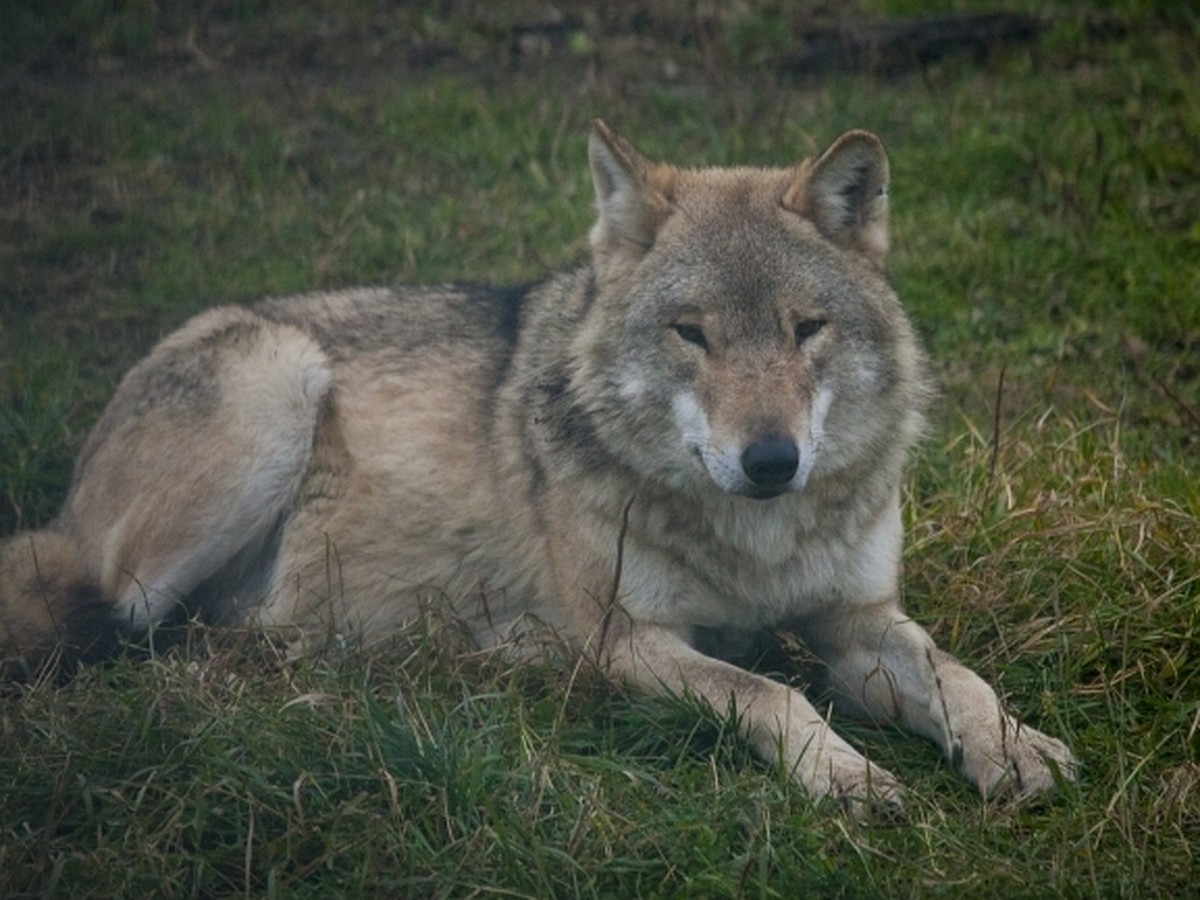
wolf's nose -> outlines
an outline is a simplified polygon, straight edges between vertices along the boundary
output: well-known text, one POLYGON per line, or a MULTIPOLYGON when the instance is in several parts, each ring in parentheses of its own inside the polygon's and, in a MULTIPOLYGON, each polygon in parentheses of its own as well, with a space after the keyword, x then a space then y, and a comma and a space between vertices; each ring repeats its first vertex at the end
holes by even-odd
POLYGON ((799 463, 799 451, 795 442, 789 438, 769 437, 754 442, 747 447, 741 457, 742 468, 747 477, 758 487, 780 487, 788 483, 796 473, 799 463))

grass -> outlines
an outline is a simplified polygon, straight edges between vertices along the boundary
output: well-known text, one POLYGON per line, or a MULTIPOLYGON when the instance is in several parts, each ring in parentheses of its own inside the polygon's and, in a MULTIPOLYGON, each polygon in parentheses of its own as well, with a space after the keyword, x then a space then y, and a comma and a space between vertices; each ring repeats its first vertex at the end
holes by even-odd
MULTIPOLYGON (((802 21, 765 2, 706 17, 687 4, 619 5, 569 21, 564 32, 532 29, 541 7, 454 3, 455 16, 350 3, 335 15, 310 4, 214 4, 192 18, 148 4, 58 5, 44 15, 5 13, 0 106, 0 534, 48 521, 62 500, 74 456, 120 375, 165 332, 205 305, 275 293, 372 282, 535 279, 582 254, 592 199, 583 164, 586 121, 602 113, 652 153, 684 162, 779 164, 818 150, 846 127, 866 126, 882 134, 893 160, 893 276, 937 362, 943 395, 908 482, 906 603, 942 644, 985 674, 1025 718, 1066 739, 1083 759, 1082 781, 1031 807, 981 801, 924 743, 846 723, 841 730, 913 788, 910 821, 896 828, 853 824, 811 801, 742 746, 727 715, 628 694, 585 674, 450 657, 437 637, 368 655, 285 664, 254 638, 196 630, 181 648, 86 668, 67 685, 29 684, 0 699, 0 896, 333 896, 1184 896, 1194 889, 1200 838, 1200 416, 1200 19, 1171 5, 1113 4, 1102 14, 1060 5, 1037 41, 978 62, 955 58, 886 80, 854 74, 791 82, 770 65, 802 21)), ((875 2, 870 12, 912 12, 916 4, 875 2)))

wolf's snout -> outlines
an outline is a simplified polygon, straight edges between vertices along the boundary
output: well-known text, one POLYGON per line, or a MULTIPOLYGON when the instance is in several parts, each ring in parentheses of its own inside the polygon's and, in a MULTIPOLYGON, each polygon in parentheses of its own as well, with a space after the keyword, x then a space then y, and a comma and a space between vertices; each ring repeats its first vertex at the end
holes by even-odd
POLYGON ((759 488, 781 488, 790 482, 797 472, 799 464, 799 448, 791 438, 769 437, 751 443, 742 453, 741 462, 744 473, 759 488))

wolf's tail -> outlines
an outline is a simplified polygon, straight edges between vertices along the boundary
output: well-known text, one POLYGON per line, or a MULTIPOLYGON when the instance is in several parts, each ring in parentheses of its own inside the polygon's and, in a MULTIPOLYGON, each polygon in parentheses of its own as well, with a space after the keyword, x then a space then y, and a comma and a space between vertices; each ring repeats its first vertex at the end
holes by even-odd
POLYGON ((0 543, 0 679, 9 680, 32 676, 49 667, 67 666, 111 652, 117 640, 112 603, 106 601, 95 578, 90 575, 73 540, 53 529, 19 533, 0 543))

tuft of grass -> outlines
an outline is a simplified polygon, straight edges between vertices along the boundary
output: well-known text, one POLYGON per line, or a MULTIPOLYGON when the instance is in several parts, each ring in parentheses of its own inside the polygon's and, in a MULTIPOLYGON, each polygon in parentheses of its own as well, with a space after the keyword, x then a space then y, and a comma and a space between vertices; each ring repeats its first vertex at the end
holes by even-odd
MULTIPOLYGON (((557 21, 531 3, 382 7, 371 4, 214 4, 196 13, 142 4, 58 4, 42 17, 15 9, 0 36, 0 535, 49 521, 67 488, 72 460, 117 380, 160 336, 206 305, 302 290, 389 281, 534 280, 580 256, 592 213, 584 150, 587 120, 603 114, 652 154, 683 163, 789 164, 854 126, 882 135, 893 164, 893 276, 936 360, 942 395, 908 481, 906 599, 912 614, 994 684, 1022 717, 1066 739, 1082 759, 1082 780, 1029 807, 980 800, 924 743, 846 722, 838 728, 912 787, 909 821, 893 828, 851 823, 809 799, 736 739, 736 712, 635 695, 568 667, 461 656, 440 632, 377 651, 285 664, 265 641, 194 627, 181 645, 85 668, 67 684, 12 687, 0 701, 0 891, 3 896, 411 895, 620 896, 1186 896, 1193 888, 1200 819, 1200 367, 1199 20, 1172 4, 1108 4, 1103 15, 1053 3, 1034 42, 978 61, 954 56, 886 80, 848 73, 795 82, 775 63, 819 16, 760 2, 707 11, 688 3, 609 4, 557 21)), ((980 4, 901 1, 861 5, 875 15, 976 10, 980 4)))

